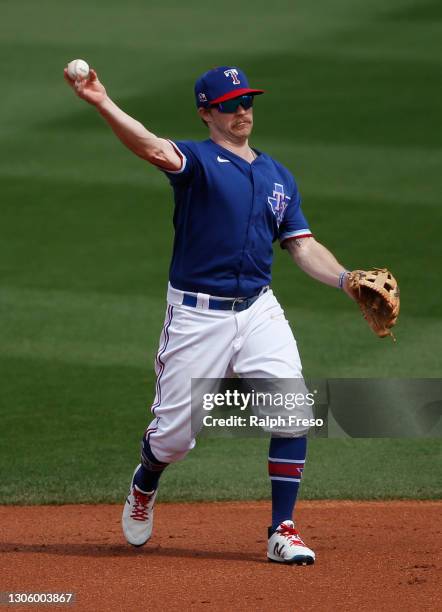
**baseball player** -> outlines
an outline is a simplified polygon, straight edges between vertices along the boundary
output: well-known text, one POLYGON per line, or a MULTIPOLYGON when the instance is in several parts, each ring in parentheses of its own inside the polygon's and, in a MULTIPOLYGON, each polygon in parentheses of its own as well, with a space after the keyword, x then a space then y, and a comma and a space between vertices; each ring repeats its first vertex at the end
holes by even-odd
MULTIPOLYGON (((271 287, 272 244, 277 240, 304 272, 325 284, 344 289, 349 296, 347 270, 313 236, 301 208, 301 199, 294 177, 284 166, 265 153, 251 147, 249 141, 253 125, 253 104, 263 90, 251 88, 244 72, 235 66, 223 66, 208 71, 195 82, 196 110, 208 129, 208 138, 200 142, 168 140, 157 136, 121 110, 109 97, 93 69, 86 80, 70 80, 65 69, 65 78, 80 98, 95 106, 125 146, 164 172, 172 186, 175 204, 173 219, 175 234, 167 294, 167 308, 155 363, 156 391, 152 407, 153 418, 142 438, 140 463, 134 471, 122 519, 123 532, 130 545, 141 546, 151 538, 155 502, 161 475, 170 463, 183 459, 196 443, 191 426, 190 387, 192 378, 222 378, 233 373, 239 377, 281 379, 302 378, 302 368, 295 338, 271 287)), ((294 507, 305 462, 307 442, 306 430, 271 436, 268 463, 272 497, 272 520, 268 532, 268 560, 304 566, 314 563, 315 554, 303 541, 293 522, 294 507)))

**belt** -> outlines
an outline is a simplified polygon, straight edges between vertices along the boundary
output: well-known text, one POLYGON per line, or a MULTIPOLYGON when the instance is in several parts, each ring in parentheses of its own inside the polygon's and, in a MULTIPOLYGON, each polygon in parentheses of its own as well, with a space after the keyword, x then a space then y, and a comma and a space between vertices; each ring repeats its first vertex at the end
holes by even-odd
MULTIPOLYGON (((269 287, 266 286, 255 296, 244 298, 218 299, 209 297, 208 305, 208 309, 215 310, 227 310, 236 312, 240 312, 247 309, 262 295, 268 291, 269 287)), ((197 307, 197 296, 183 292, 182 305, 193 307, 197 307)))

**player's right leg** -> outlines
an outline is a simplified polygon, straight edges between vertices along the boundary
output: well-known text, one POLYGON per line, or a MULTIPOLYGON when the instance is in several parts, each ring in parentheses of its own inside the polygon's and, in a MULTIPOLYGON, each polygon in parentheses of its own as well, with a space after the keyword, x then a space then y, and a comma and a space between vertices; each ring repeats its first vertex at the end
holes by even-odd
POLYGON ((153 419, 143 436, 141 448, 141 464, 135 469, 122 518, 123 531, 128 542, 136 546, 142 545, 151 537, 154 505, 160 475, 169 464, 183 459, 195 444, 195 436, 198 429, 201 415, 191 413, 191 378, 221 378, 225 375, 232 353, 232 342, 236 332, 234 313, 227 311, 211 311, 169 303, 155 363, 157 377, 155 397, 152 407, 153 419))

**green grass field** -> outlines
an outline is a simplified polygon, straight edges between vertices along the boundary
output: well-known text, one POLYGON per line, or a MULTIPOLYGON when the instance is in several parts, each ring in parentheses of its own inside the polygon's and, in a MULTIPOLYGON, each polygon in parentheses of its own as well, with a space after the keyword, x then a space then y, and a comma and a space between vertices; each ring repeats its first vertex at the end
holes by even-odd
MULTIPOLYGON (((216 64, 237 63, 248 73, 251 83, 267 90, 255 105, 255 129, 252 144, 284 162, 295 174, 303 197, 303 209, 316 236, 349 268, 388 265, 400 279, 402 308, 395 344, 375 338, 345 295, 316 283, 292 266, 287 254, 276 248, 273 285, 297 336, 306 377, 441 377, 442 332, 440 278, 441 245, 442 135, 440 128, 442 5, 437 1, 382 0, 342 0, 301 3, 289 1, 238 3, 227 0, 219 6, 194 1, 153 3, 137 0, 75 3, 27 0, 2 5, 0 71, 3 86, 0 140, 1 219, 0 262, 0 503, 119 501, 126 491, 154 387, 153 361, 163 320, 165 291, 172 240, 172 199, 166 178, 123 148, 93 109, 74 97, 62 79, 62 70, 68 60, 82 56, 95 67, 114 100, 158 134, 178 139, 208 137, 194 110, 193 82, 200 73, 216 64)), ((312 440, 302 493, 305 498, 339 498, 440 497, 440 440, 312 440)), ((170 468, 162 487, 163 499, 250 499, 267 497, 264 439, 202 441, 185 462, 170 468)))

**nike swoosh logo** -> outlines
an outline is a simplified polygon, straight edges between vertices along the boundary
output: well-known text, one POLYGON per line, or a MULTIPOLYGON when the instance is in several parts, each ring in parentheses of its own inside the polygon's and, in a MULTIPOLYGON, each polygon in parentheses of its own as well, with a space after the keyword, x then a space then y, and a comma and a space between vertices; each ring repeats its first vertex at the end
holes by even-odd
POLYGON ((219 156, 217 156, 217 161, 221 163, 227 163, 225 162, 230 163, 230 160, 222 158, 219 156))

